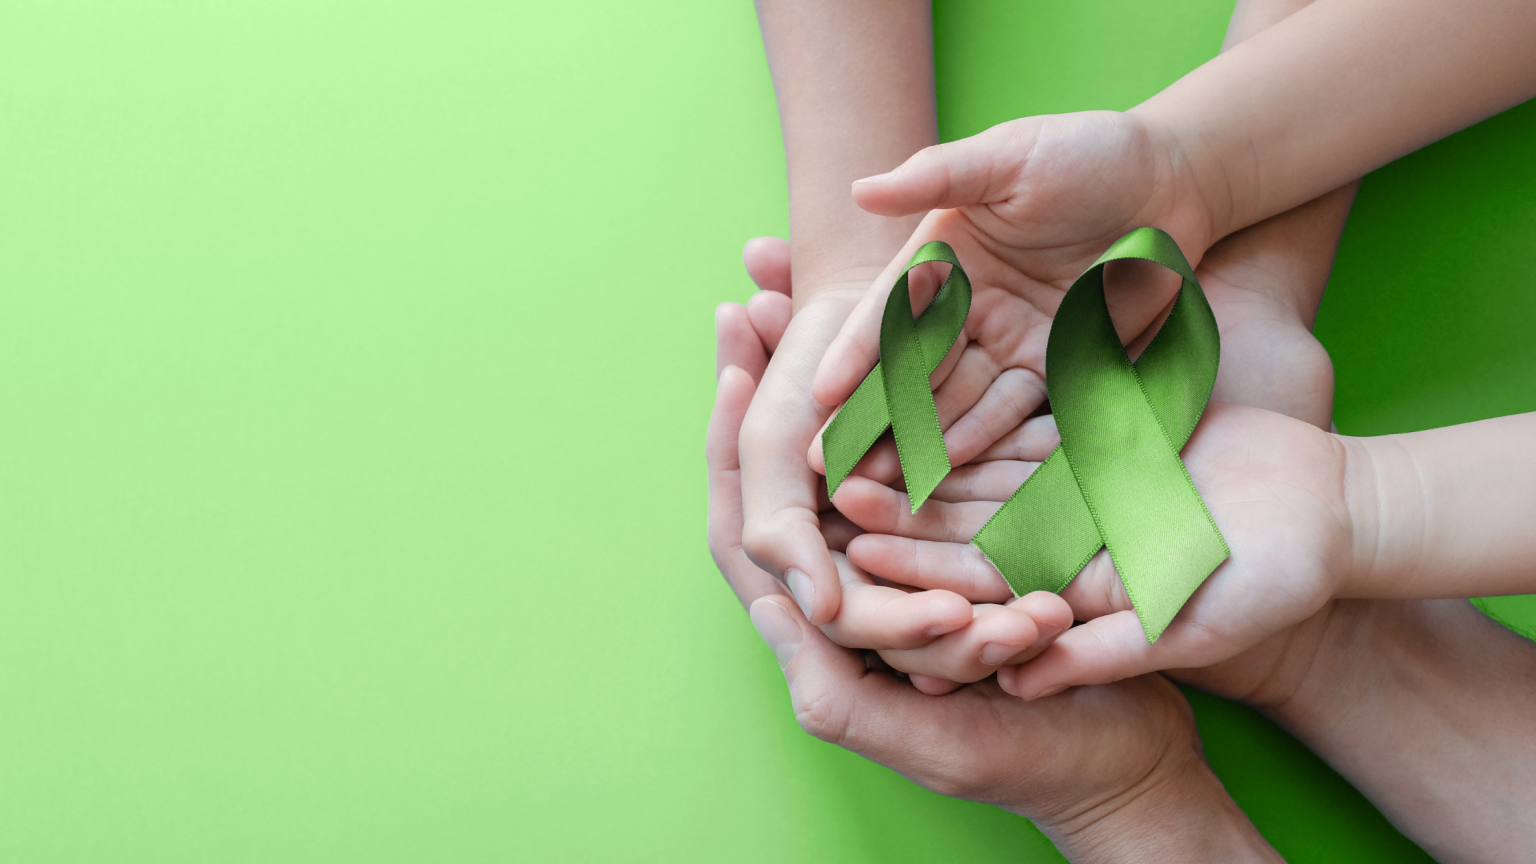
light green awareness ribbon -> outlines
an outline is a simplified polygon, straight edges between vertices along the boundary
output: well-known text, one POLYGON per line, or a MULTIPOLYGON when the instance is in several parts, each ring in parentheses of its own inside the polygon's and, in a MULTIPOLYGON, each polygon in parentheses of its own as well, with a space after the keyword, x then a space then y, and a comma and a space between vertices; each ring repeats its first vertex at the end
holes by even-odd
POLYGON ((1140 228, 1122 237, 1072 285, 1057 311, 1047 345, 1047 384, 1050 402, 1062 442, 971 540, 1005 577, 1015 594, 1062 590, 1102 546, 1107 547, 1150 643, 1156 640, 1191 595, 1230 552, 1178 455, 1199 421, 1214 384, 1219 358, 1219 336, 1214 316, 1190 266, 1170 236, 1154 228, 1140 228), (1121 345, 1104 300, 1103 269, 1109 261, 1134 258, 1152 261, 1178 273, 1184 279, 1171 313, 1150 345, 1133 365, 1121 345))
POLYGON ((951 469, 928 378, 957 340, 969 313, 972 287, 949 244, 931 241, 918 249, 894 285, 885 305, 880 334, 880 360, 828 426, 822 436, 829 494, 833 494, 887 427, 893 430, 913 514, 951 469), (907 276, 917 265, 936 261, 952 264, 951 273, 922 314, 913 319, 907 276))
MULTIPOLYGON (((1172 239, 1160 230, 1142 227, 1124 236, 1075 282, 1058 308, 1047 345, 1048 393, 1062 442, 971 540, 1020 596, 1035 590, 1061 591, 1102 547, 1107 546, 1150 643, 1156 640, 1198 586, 1230 553, 1178 455, 1200 419, 1214 383, 1219 357, 1219 338, 1214 316, 1188 263, 1172 239), (1103 296, 1103 268, 1110 260, 1147 259, 1175 271, 1184 279, 1174 307, 1156 337, 1133 365, 1120 344, 1103 296)), ((942 260, 954 265, 948 280, 920 319, 912 320, 905 270, 887 303, 881 331, 881 360, 822 435, 830 492, 834 492, 887 426, 893 427, 914 513, 950 469, 927 378, 957 338, 969 309, 970 285, 949 246, 930 242, 915 255, 907 270, 925 261, 942 260)))

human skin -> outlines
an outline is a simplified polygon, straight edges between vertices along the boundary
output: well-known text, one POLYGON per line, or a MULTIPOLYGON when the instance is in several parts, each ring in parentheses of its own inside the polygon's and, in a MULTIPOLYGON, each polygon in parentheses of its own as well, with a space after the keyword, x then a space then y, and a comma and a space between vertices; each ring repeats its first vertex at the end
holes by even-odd
MULTIPOLYGON (((854 199, 869 212, 892 216, 931 211, 897 258, 932 240, 945 240, 980 277, 966 334, 988 347, 998 369, 1040 370, 1047 321, 1065 288, 1109 242, 1096 235, 1148 224, 1170 232, 1192 263, 1218 238, 1304 203, 1412 150, 1536 94, 1536 7, 1524 3, 1488 0, 1449 5, 1428 0, 1320 0, 1222 53, 1128 113, 1098 112, 1014 120, 962 141, 926 148, 894 171, 854 183, 854 199), (989 332, 988 322, 1006 308, 1008 316, 1035 313, 1040 322, 1011 342, 989 332), (1060 170, 1061 162, 1093 165, 1088 175, 1060 170)), ((840 405, 876 363, 880 314, 889 285, 879 284, 856 308, 819 364, 812 394, 824 405, 840 405)), ((1121 338, 1147 329, 1135 315, 1120 315, 1121 338)))
MULTIPOLYGON (((1536 707, 1536 647, 1491 622, 1463 601, 1377 601, 1337 600, 1299 624, 1279 632, 1230 660, 1204 668, 1169 670, 1172 677, 1258 708, 1321 755, 1361 790, 1406 834, 1443 861, 1496 862, 1515 860, 1536 841, 1536 789, 1528 782, 1536 763, 1536 731, 1528 721, 1536 707)), ((733 519, 738 494, 728 437, 732 403, 739 408, 751 376, 732 385, 722 379, 722 396, 711 424, 711 545, 722 572, 740 597, 750 595, 752 582, 775 584, 773 579, 742 556, 733 519)), ((932 788, 985 800, 997 799, 994 773, 971 774, 970 753, 955 754, 952 740, 935 747, 949 759, 903 768, 915 758, 888 740, 867 742, 815 713, 803 719, 809 730, 831 739, 843 740, 932 788)), ((833 701, 853 697, 867 702, 865 716, 897 715, 891 725, 860 723, 859 729, 902 727, 907 722, 954 723, 955 707, 935 712, 886 691, 871 697, 856 685, 829 683, 833 701)), ((719 363, 761 368, 768 350, 755 332, 727 325, 718 328, 719 363)), ((938 701, 965 699, 963 706, 986 705, 999 689, 988 681, 938 701)), ((781 659, 796 632, 776 623, 757 622, 781 659)), ((1004 446, 1049 450, 1048 423, 1039 422, 1031 433, 1004 446)), ((752 276, 762 285, 788 290, 788 279, 754 267, 752 276)), ((747 324, 745 308, 725 303, 719 319, 747 324)), ((797 708, 824 700, 820 689, 795 694, 797 708)), ((771 290, 754 297, 752 305, 784 300, 771 290)), ((1096 836, 1113 843, 1117 834, 1101 822, 1096 836)), ((1123 825, 1121 839, 1145 833, 1134 825, 1123 825)), ((852 715, 829 709, 832 718, 848 721, 852 715)), ((1192 801, 1219 802, 1210 791, 1192 801)), ((1178 859, 1201 860, 1195 852, 1187 850, 1178 859)), ((1145 849, 1130 849, 1129 858, 1147 854, 1145 849)), ((1224 824, 1217 806, 1212 823, 1224 824)), ((1013 683, 1006 669, 998 681, 1013 683)))
MULTIPOLYGON (((1259 709, 1318 753, 1365 793, 1403 832, 1442 861, 1515 861, 1536 841, 1536 790, 1527 782, 1536 767, 1536 729, 1527 721, 1536 709, 1536 647, 1494 624, 1464 601, 1381 601, 1335 600, 1296 626, 1286 628, 1228 661, 1197 669, 1169 670, 1169 676, 1259 709)), ((753 582, 772 587, 775 580, 749 562, 734 539, 736 489, 730 463, 734 450, 720 442, 720 423, 731 416, 718 408, 711 425, 711 545, 723 574, 741 596, 754 595, 753 582)), ((973 752, 955 753, 951 742, 928 744, 947 758, 911 768, 914 757, 888 741, 857 739, 857 750, 892 765, 925 786, 978 799, 998 799, 996 775, 968 773, 973 752)), ((971 706, 991 706, 998 684, 984 682, 938 701, 964 700, 961 706, 934 712, 880 687, 877 695, 833 681, 834 701, 861 699, 868 715, 897 714, 890 724, 860 724, 860 729, 904 729, 900 736, 915 735, 904 723, 954 723, 971 706)), ((720 321, 737 320, 749 329, 719 326, 719 363, 761 368, 768 350, 749 326, 743 306, 723 303, 720 321)), ((1004 445, 1049 450, 1049 423, 1036 423, 1032 434, 1004 445)), ((1214 806, 1213 825, 1224 825, 1219 795, 1190 795, 1193 814, 1214 806)), ((1103 842, 1144 835, 1144 828, 1128 823, 1116 830, 1096 821, 1103 842)), ((826 727, 822 714, 802 717, 810 731, 837 740, 849 734, 838 726, 826 727)), ((759 623, 779 656, 783 656, 783 623, 759 623)), ((752 268, 758 283, 788 289, 788 271, 775 283, 772 273, 752 268)), ((820 700, 819 691, 794 694, 797 708, 820 700)), ((767 290, 747 306, 786 300, 767 290)), ((998 761, 998 748, 988 745, 986 760, 998 761)), ((730 406, 731 399, 723 380, 721 406, 730 406)), ((1149 855, 1145 849, 1128 849, 1129 859, 1149 855)), ((1201 859, 1188 849, 1174 858, 1201 859)), ((997 679, 1014 685, 1005 668, 997 679)), ((1071 841, 1053 833, 1065 850, 1071 841)), ((1014 804, 1015 812, 1039 813, 1014 804)))
MULTIPOLYGON (((892 206, 890 191, 863 183, 866 212, 852 207, 841 189, 868 164, 893 164, 933 138, 930 23, 926 4, 808 4, 791 0, 764 0, 759 11, 784 126, 800 311, 744 429, 743 446, 747 548, 757 562, 797 589, 813 621, 824 624, 834 614, 841 595, 827 548, 818 540, 818 480, 791 455, 810 446, 829 411, 806 393, 808 370, 848 311, 848 307, 923 209, 902 201, 890 221, 871 220, 867 212, 892 206)), ((1211 238, 1175 214, 1162 221, 1153 214, 1199 211, 1170 204, 1190 192, 1134 125, 1097 115, 1047 122, 1056 135, 1036 136, 1058 145, 1034 148, 1035 176, 1051 179, 1031 192, 1023 214, 1044 215, 1053 230, 1024 252, 1026 276, 1045 280, 1057 289, 1025 297, 1022 312, 1038 323, 1047 322, 1061 288, 1104 246, 1126 228, 1151 221, 1175 232, 1195 259, 1211 238), (1058 225, 1062 202, 1070 202, 1075 219, 1058 225), (1081 195, 1110 187, 1112 194, 1081 195)), ((934 375, 941 418, 948 423, 947 448, 958 463, 978 453, 1043 399, 1039 346, 1001 346, 983 341, 956 353, 934 375)), ((1300 3, 1240 3, 1229 44, 1281 18, 1300 3)), ((1157 314, 1157 292, 1132 292, 1128 299, 1145 301, 1131 312, 1127 327, 1142 327, 1157 314)), ((1274 298, 1255 298, 1273 315, 1291 316, 1274 298)), ((895 260, 875 282, 888 285, 901 261, 895 260)))
POLYGON ((810 619, 821 625, 833 618, 841 598, 837 570, 819 529, 818 478, 805 463, 804 449, 831 412, 811 398, 809 389, 816 362, 868 284, 877 279, 919 221, 921 213, 881 218, 856 207, 846 192, 854 179, 891 168, 938 139, 933 92, 931 13, 927 0, 844 0, 832 4, 807 0, 758 0, 757 11, 777 97, 787 160, 792 246, 788 257, 796 276, 792 322, 766 371, 741 437, 747 548, 757 563, 789 587, 810 619))
POLYGON ((741 551, 739 464, 736 438, 756 386, 750 375, 732 363, 731 352, 756 360, 757 354, 723 338, 719 389, 707 440, 710 483, 710 546, 721 572, 740 596, 763 592, 750 605, 750 617, 784 671, 797 720, 807 732, 888 766, 937 793, 990 803, 1032 820, 1071 861, 1093 864, 1149 861, 1272 862, 1281 860, 1230 798, 1203 759, 1190 708, 1174 687, 1157 674, 1025 703, 988 682, 933 700, 886 672, 872 670, 858 654, 838 646, 808 622, 790 598, 766 588, 774 580, 741 551))

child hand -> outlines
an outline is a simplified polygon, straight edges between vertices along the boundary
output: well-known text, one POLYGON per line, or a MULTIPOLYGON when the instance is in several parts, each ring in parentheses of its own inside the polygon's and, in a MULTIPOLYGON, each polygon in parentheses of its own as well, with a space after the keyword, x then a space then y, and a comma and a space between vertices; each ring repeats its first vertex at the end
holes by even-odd
MULTIPOLYGON (((1355 563, 1353 523, 1345 488, 1349 452, 1343 440, 1308 424, 1261 409, 1212 402, 1182 455, 1190 473, 1233 554, 1211 575, 1156 642, 1149 645, 1108 554, 1102 550, 1061 594, 1084 625, 1067 631, 1030 664, 998 673, 1001 686, 1030 699, 1076 684, 1100 683, 1162 669, 1204 666, 1228 659, 1320 610, 1355 563)), ((837 496, 837 508, 870 534, 854 538, 847 547, 850 559, 876 576, 907 584, 936 585, 947 579, 981 580, 990 566, 968 541, 1000 504, 999 500, 935 501, 911 516, 905 495, 862 478, 851 478, 837 496)), ((1019 469, 996 460, 963 475, 955 483, 997 499, 1019 469), (993 477, 1006 472, 1011 476, 999 484, 993 477)), ((1046 421, 1035 421, 1016 442, 1023 455, 1037 455, 1051 440, 1046 421)))
MULTIPOLYGON (((741 420, 756 388, 752 377, 736 361, 752 366, 766 358, 767 350, 746 310, 723 306, 718 316, 722 375, 708 434, 710 546, 722 574, 750 608, 752 620, 784 671, 797 721, 807 732, 889 766, 934 792, 991 803, 1033 820, 1073 860, 1118 848, 1135 860, 1235 860, 1245 853, 1259 860, 1273 860, 1271 851, 1224 791, 1201 757, 1191 711, 1176 689, 1160 676, 1152 675, 1026 704, 1007 695, 994 682, 984 682, 942 699, 930 699, 868 665, 856 652, 839 647, 806 621, 770 575, 756 567, 741 551, 740 490, 735 453, 741 420), (1170 829, 1169 810, 1181 815, 1170 829), (1123 838, 1138 838, 1129 848, 1123 838)), ((828 630, 860 631, 865 603, 878 619, 905 617, 895 606, 905 598, 948 594, 939 590, 912 595, 876 584, 835 555, 846 580, 845 600, 828 630)), ((978 635, 989 626, 985 612, 964 629, 978 635)), ((886 638, 883 633, 858 633, 860 640, 886 638)))
MULTIPOLYGON (((839 573, 844 598, 834 618, 822 627, 829 637, 845 647, 879 651, 889 665, 912 676, 915 687, 934 696, 989 676, 1004 662, 1019 662, 1039 652, 1052 637, 1069 627, 1073 618, 1064 600, 1044 592, 1015 600, 1005 587, 1000 595, 993 586, 914 592, 876 583, 840 554, 858 529, 831 509, 821 515, 821 526, 839 573), (973 608, 970 601, 987 601, 973 608)), ((752 279, 762 290, 745 305, 726 303, 717 308, 717 374, 721 375, 720 394, 707 443, 712 485, 710 539, 716 561, 745 606, 765 594, 782 593, 782 588, 771 576, 747 561, 741 547, 740 530, 721 530, 720 523, 739 524, 739 463, 735 450, 741 415, 789 321, 790 276, 786 243, 776 238, 757 238, 747 243, 744 259, 752 279)))
MULTIPOLYGON (((930 240, 949 242, 965 268, 973 290, 970 312, 949 369, 942 364, 935 373, 935 404, 955 406, 959 418, 944 436, 952 465, 967 462, 1043 403, 1045 346, 1051 320, 1068 286, 1116 239, 1132 228, 1154 224, 1180 240, 1188 259, 1196 262, 1209 244, 1210 218, 1194 180, 1180 172, 1185 164, 1178 141, 1140 117, 1110 111, 1027 118, 1002 124, 973 137, 921 151, 893 172, 854 184, 854 199, 865 209, 889 217, 933 209, 910 240, 899 261, 930 240)), ((864 295, 819 364, 813 392, 819 403, 833 407, 846 399, 878 361, 880 320, 893 277, 864 295)), ((1180 285, 1177 277, 1154 266, 1126 261, 1108 299, 1123 342, 1133 344, 1160 315, 1180 285)), ((913 286, 914 305, 921 307, 931 294, 913 286)), ((819 463, 818 443, 812 445, 811 462, 819 463)))

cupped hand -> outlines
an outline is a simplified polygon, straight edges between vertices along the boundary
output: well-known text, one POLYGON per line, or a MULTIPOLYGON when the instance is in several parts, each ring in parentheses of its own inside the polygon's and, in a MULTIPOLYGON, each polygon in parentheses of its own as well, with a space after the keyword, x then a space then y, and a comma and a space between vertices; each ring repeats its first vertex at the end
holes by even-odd
MULTIPOLYGON (((1076 844, 1119 841, 1123 826, 1110 831, 1111 839, 1094 841, 1090 835, 1171 795, 1212 788, 1187 703, 1166 680, 1154 675, 1025 703, 1006 694, 990 680, 937 699, 923 694, 888 673, 874 669, 856 652, 840 647, 809 622, 771 576, 746 557, 737 541, 742 527, 734 441, 756 385, 738 361, 754 364, 764 350, 747 310, 737 307, 720 310, 722 375, 708 434, 710 546, 721 572, 750 609, 752 620, 784 669, 797 719, 809 733, 889 766, 933 792, 996 804, 1033 820, 1065 850, 1076 844)), ((839 554, 841 572, 861 585, 845 585, 846 601, 827 631, 845 635, 864 626, 854 617, 867 611, 882 621, 902 618, 906 611, 893 607, 910 595, 866 580, 839 554), (858 587, 891 592, 883 609, 865 605, 858 587)), ((890 638, 891 628, 879 623, 878 639, 890 638)))
MULTIPOLYGON (((1133 228, 1151 224, 1171 233, 1191 261, 1198 261, 1210 242, 1210 215, 1173 138, 1137 115, 1109 111, 1015 119, 968 139, 927 148, 890 173, 855 183, 854 198, 865 210, 891 216, 931 210, 888 275, 892 276, 916 248, 934 239, 950 243, 971 280, 974 296, 963 334, 968 343, 954 373, 935 390, 936 403, 950 402, 961 415, 945 438, 952 466, 968 462, 1044 402, 1045 346, 1051 320, 1065 290, 1116 239, 1133 228), (948 397, 948 388, 964 388, 963 398, 948 397)), ((861 299, 818 367, 813 394, 823 406, 836 406, 846 399, 877 362, 880 319, 892 279, 886 279, 861 299)), ((1123 342, 1134 345, 1170 303, 1180 282, 1160 268, 1124 261, 1108 299, 1123 342)), ((914 307, 929 299, 913 288, 914 307)))
MULTIPOLYGON (((914 591, 876 582, 840 554, 860 529, 829 508, 818 514, 818 521, 839 576, 842 598, 835 615, 822 627, 828 636, 845 647, 878 651, 893 668, 910 674, 913 685, 925 693, 938 696, 991 675, 1000 664, 1020 662, 1038 653, 1050 639, 1071 625, 1071 612, 1059 597, 1042 592, 1023 598, 980 596, 973 589, 914 591), (973 606, 970 600, 990 601, 973 606)), ((783 593, 783 586, 745 557, 739 531, 721 527, 741 524, 740 463, 735 445, 747 406, 789 320, 788 300, 791 290, 787 243, 776 238, 756 238, 748 243, 743 256, 750 276, 762 290, 744 306, 728 302, 716 308, 717 369, 722 397, 712 418, 706 446, 711 482, 710 545, 716 561, 745 606, 763 595, 783 593), (726 393, 743 394, 739 400, 724 399, 726 393)))
MULTIPOLYGON (((1108 554, 1103 549, 1061 593, 1083 625, 1064 633, 1032 663, 999 671, 1000 682, 1008 690, 1029 699, 1077 684, 1101 683, 1161 669, 1204 666, 1230 658, 1321 610, 1354 560, 1353 528, 1345 494, 1346 449, 1339 439, 1308 424, 1261 409, 1212 402, 1183 453, 1184 463, 1233 553, 1195 593, 1156 642, 1149 644, 1108 554)), ((994 501, 934 502, 911 516, 904 494, 865 480, 850 480, 854 487, 838 496, 840 510, 868 532, 849 543, 849 558, 875 575, 907 584, 941 584, 932 574, 964 573, 978 579, 990 566, 969 540, 1001 504, 994 501)), ((989 470, 1007 470, 994 461, 989 470)))

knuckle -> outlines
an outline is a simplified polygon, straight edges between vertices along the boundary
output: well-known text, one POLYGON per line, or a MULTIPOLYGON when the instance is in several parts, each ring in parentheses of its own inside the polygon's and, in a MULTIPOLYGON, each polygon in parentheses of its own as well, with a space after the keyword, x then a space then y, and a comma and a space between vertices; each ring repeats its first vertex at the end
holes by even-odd
MULTIPOLYGON (((748 520, 743 527, 741 542, 742 547, 748 556, 755 561, 763 561, 771 558, 775 547, 773 532, 771 526, 760 520, 748 520)), ((715 544, 711 542, 712 550, 715 544)))
POLYGON ((808 694, 797 694, 793 701, 796 719, 803 731, 823 741, 845 747, 848 729, 848 712, 831 691, 818 690, 808 694))

